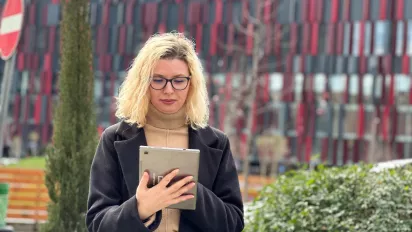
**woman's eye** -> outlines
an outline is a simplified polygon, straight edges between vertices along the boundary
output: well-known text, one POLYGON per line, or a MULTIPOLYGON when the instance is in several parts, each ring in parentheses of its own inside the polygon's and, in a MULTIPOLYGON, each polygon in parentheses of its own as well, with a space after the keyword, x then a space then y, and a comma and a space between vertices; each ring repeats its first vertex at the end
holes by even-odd
POLYGON ((159 78, 155 79, 157 78, 154 78, 153 81, 158 83, 163 82, 163 79, 159 78))

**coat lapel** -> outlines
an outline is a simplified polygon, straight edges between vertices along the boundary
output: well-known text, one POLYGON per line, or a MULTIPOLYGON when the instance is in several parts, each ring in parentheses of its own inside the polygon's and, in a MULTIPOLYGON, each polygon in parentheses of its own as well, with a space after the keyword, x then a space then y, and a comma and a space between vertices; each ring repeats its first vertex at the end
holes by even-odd
POLYGON ((217 149, 210 147, 212 143, 217 141, 213 134, 201 134, 203 133, 208 133, 203 131, 198 130, 194 130, 189 127, 189 149, 200 149, 199 171, 199 175, 198 179, 200 183, 207 187, 207 188, 212 189, 213 183, 218 170, 218 169, 222 154, 222 150, 217 149))
POLYGON ((139 172, 138 168, 139 160, 139 147, 147 145, 145 134, 143 129, 139 128, 129 128, 129 134, 121 133, 125 140, 117 141, 114 143, 118 156, 118 158, 121 168, 126 184, 128 190, 129 196, 135 195, 136 191, 139 181, 139 172))

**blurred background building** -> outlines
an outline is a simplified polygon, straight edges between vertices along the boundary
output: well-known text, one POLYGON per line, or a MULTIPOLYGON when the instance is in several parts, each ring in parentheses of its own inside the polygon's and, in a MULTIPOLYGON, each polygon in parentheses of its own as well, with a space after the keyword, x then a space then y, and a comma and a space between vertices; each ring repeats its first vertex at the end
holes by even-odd
MULTIPOLYGON (((338 165, 365 160, 372 154, 376 161, 391 158, 406 158, 412 156, 412 94, 411 90, 412 50, 412 0, 202 0, 167 0, 163 1, 125 0, 90 0, 90 20, 93 30, 96 112, 100 131, 117 121, 114 115, 115 107, 114 98, 130 64, 143 42, 154 33, 176 30, 184 32, 196 42, 196 49, 204 64, 211 102, 210 124, 232 135, 240 135, 237 143, 233 143, 235 156, 242 152, 242 144, 245 140, 245 128, 246 121, 241 112, 232 112, 227 108, 234 93, 246 85, 240 81, 252 59, 254 20, 265 26, 266 39, 264 43, 257 95, 252 108, 254 115, 252 134, 256 141, 263 133, 282 138, 282 156, 307 163, 314 155, 329 163, 338 165), (235 125, 226 122, 230 114, 238 114, 235 125), (245 31, 239 30, 237 25, 244 27, 245 31)), ((26 13, 24 21, 24 31, 19 45, 9 107, 11 141, 22 145, 20 156, 39 152, 50 141, 52 133, 52 107, 56 100, 59 67, 60 27, 61 7, 58 0, 26 0, 26 13)), ((258 161, 260 148, 256 146, 253 160, 258 161)), ((1 79, 4 64, 0 62, 1 79)), ((1 7, 5 0, 0 0, 1 7)))

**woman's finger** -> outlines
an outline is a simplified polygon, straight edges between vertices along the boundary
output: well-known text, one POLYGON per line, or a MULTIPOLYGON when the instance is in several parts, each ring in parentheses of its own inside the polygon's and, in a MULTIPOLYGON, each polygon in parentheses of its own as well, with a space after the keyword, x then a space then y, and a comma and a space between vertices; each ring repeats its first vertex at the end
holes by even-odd
POLYGON ((179 169, 176 169, 174 170, 170 173, 165 176, 159 183, 158 186, 163 187, 161 188, 166 188, 168 185, 178 173, 179 171, 179 169))
POLYGON ((189 176, 184 178, 183 179, 178 181, 168 188, 169 193, 173 194, 178 191, 184 186, 189 183, 193 180, 193 176, 189 176))
POLYGON ((147 184, 148 186, 149 176, 147 172, 144 172, 137 188, 137 191, 142 190, 146 190, 148 189, 147 184))
POLYGON ((182 196, 175 198, 168 202, 168 206, 175 204, 191 199, 195 198, 194 197, 193 195, 182 195, 182 196))
POLYGON ((192 182, 181 188, 176 192, 173 194, 172 198, 176 198, 184 194, 194 187, 196 185, 194 184, 196 183, 192 182))

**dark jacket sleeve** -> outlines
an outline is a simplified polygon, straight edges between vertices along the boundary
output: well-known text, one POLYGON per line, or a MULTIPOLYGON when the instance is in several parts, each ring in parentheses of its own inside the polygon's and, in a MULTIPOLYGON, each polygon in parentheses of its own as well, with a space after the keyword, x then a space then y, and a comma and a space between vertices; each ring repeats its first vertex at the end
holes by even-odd
POLYGON ((199 183, 197 185, 197 197, 196 210, 193 211, 187 210, 182 211, 182 216, 188 223, 198 227, 199 231, 216 232, 240 232, 244 229, 243 209, 243 205, 237 172, 232 154, 230 148, 229 140, 225 137, 224 147, 222 157, 216 178, 214 184, 213 190, 211 190, 199 183))
POLYGON ((89 193, 87 205, 88 208, 86 218, 86 222, 89 232, 112 232, 116 231, 127 232, 147 232, 152 231, 158 227, 161 219, 161 214, 156 216, 156 221, 147 228, 143 223, 139 216, 136 197, 134 196, 122 203, 122 183, 123 181, 117 158, 116 152, 114 148, 114 131, 111 132, 108 127, 108 131, 104 131, 99 142, 91 167, 89 193))

